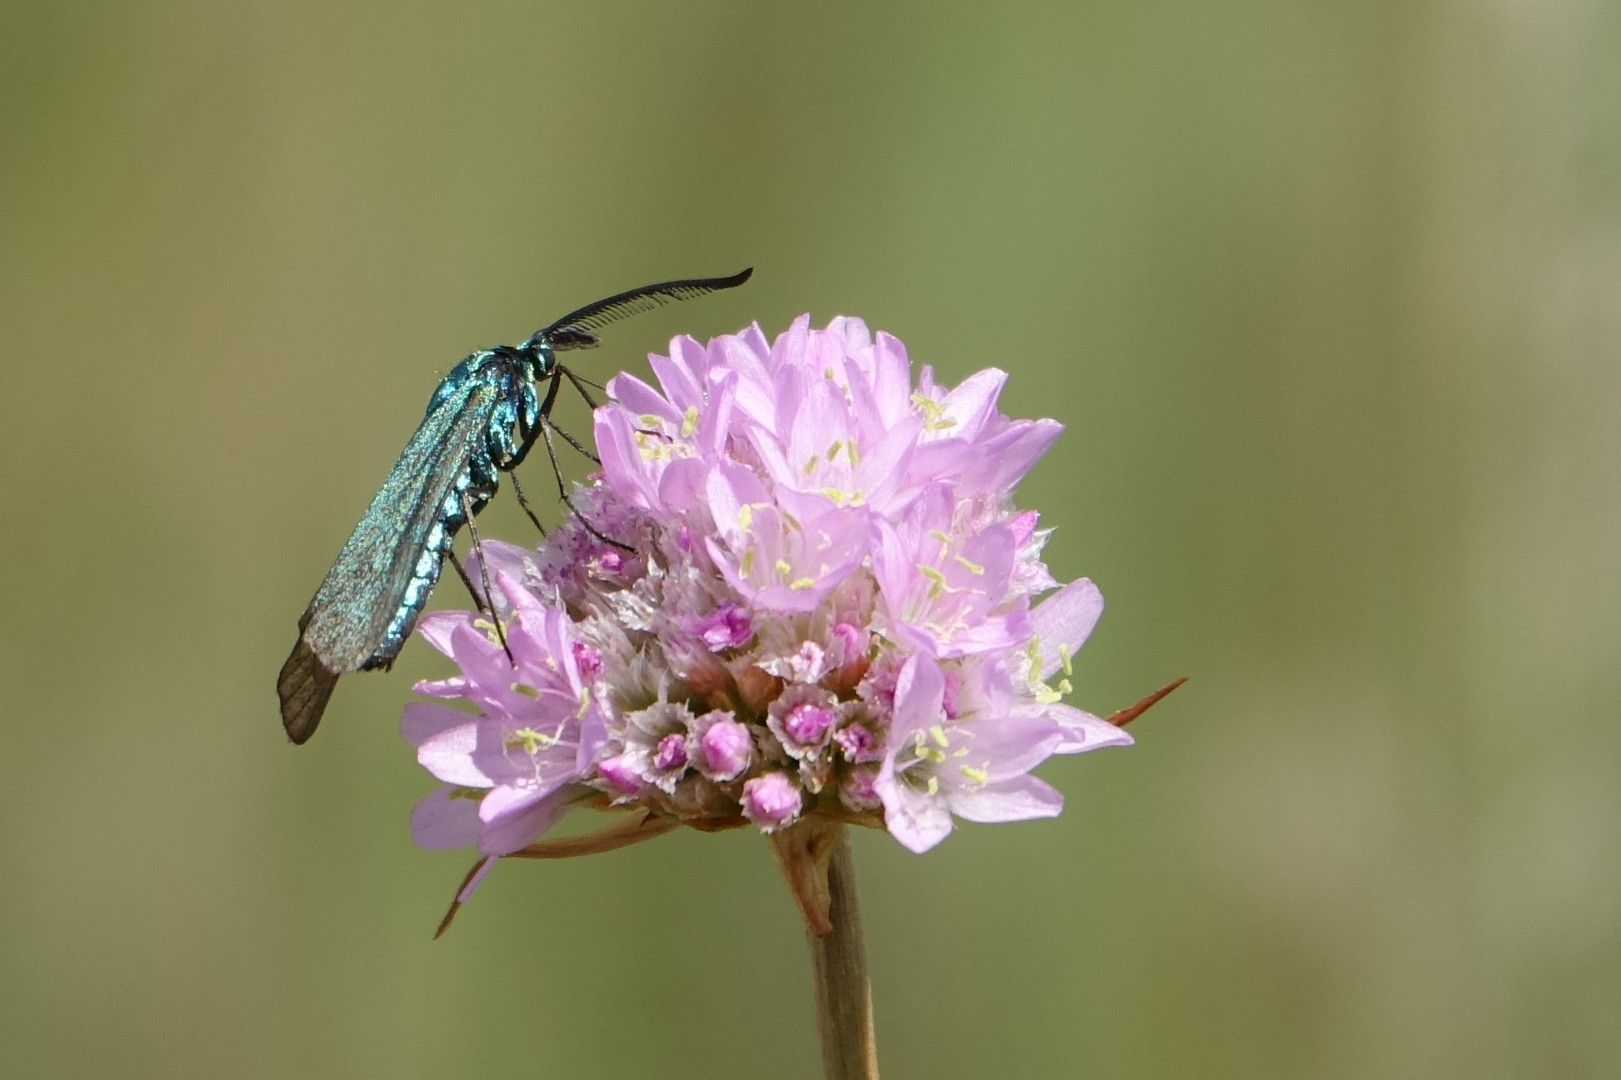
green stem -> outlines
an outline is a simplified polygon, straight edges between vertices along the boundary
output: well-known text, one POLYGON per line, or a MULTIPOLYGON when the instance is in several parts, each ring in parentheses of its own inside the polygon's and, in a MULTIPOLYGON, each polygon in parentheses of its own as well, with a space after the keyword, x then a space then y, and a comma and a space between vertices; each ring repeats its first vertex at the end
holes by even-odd
POLYGON ((825 1080, 877 1080, 878 1073, 870 990, 850 843, 846 829, 836 825, 837 835, 827 874, 830 931, 820 936, 807 927, 807 939, 811 954, 825 1080))

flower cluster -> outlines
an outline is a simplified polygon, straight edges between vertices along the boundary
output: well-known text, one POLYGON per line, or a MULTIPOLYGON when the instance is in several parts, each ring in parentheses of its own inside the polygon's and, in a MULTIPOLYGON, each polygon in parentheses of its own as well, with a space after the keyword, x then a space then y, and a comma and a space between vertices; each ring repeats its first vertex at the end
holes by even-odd
POLYGON ((1063 702, 1071 653, 1085 640, 1103 607, 1097 588, 1084 579, 1059 587, 1040 559, 1048 532, 1012 505, 1011 490, 1062 430, 1054 420, 1009 420, 995 406, 1006 374, 987 369, 948 390, 924 367, 915 381, 902 343, 843 317, 818 330, 803 317, 772 343, 755 327, 702 344, 685 337, 651 360, 659 387, 622 374, 609 385, 612 401, 594 414, 602 470, 572 498, 578 512, 533 550, 485 540, 483 570, 495 586, 491 616, 443 611, 422 618, 420 633, 459 666, 456 677, 417 686, 423 694, 472 702, 478 715, 435 702, 409 704, 401 724, 424 766, 445 784, 414 811, 415 838, 426 847, 476 845, 486 855, 511 854, 532 843, 573 806, 636 807, 707 830, 749 823, 770 833, 811 814, 881 827, 919 853, 944 839, 956 818, 992 823, 1058 814, 1063 798, 1029 771, 1050 755, 1131 742, 1121 729, 1063 702))

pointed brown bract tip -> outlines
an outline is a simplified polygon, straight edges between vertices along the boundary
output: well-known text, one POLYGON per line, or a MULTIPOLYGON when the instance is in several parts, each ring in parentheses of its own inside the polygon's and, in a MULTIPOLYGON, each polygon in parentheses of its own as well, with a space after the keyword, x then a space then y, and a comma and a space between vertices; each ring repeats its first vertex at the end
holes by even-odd
POLYGON ((285 732, 293 743, 302 744, 310 738, 318 725, 340 674, 328 667, 316 654, 301 635, 278 676, 277 688, 285 732))
POLYGON ((1107 721, 1114 726, 1123 727, 1130 723, 1155 704, 1187 681, 1189 677, 1185 676, 1177 679, 1148 695, 1134 704, 1118 711, 1107 717, 1107 721))
POLYGON ((461 905, 461 900, 455 899, 450 905, 437 927, 433 936, 435 941, 443 936, 450 927, 461 905))
POLYGON ((492 857, 487 856, 476 861, 467 873, 458 887, 457 892, 435 931, 433 939, 437 940, 449 929, 463 902, 463 896, 469 886, 492 857))
MULTIPOLYGON (((560 859, 612 851, 657 837, 678 827, 678 820, 643 811, 594 832, 539 841, 500 857, 531 859, 560 859)), ((474 881, 495 856, 486 856, 476 862, 464 877, 454 898, 433 935, 436 940, 448 930, 467 896, 474 881)))

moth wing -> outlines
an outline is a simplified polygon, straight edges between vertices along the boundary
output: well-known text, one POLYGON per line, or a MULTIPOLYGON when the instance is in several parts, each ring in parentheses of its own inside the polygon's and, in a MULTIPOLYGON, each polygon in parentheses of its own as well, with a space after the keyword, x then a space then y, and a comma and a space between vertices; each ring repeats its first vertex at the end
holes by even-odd
POLYGON ((445 400, 422 421, 345 544, 305 614, 302 634, 323 661, 339 671, 356 670, 378 659, 386 631, 402 603, 433 527, 442 520, 444 505, 483 437, 498 394, 491 384, 475 382, 445 400))
POLYGON ((434 526, 442 521, 444 504, 467 469, 485 433, 500 392, 490 382, 472 381, 444 399, 426 416, 391 469, 300 620, 300 638, 277 680, 284 724, 293 742, 303 742, 313 733, 340 674, 391 661, 401 643, 387 641, 387 630, 401 606, 434 526))
POLYGON ((290 740, 296 744, 302 744, 310 738, 318 725, 340 674, 324 664, 301 634, 278 676, 277 687, 284 727, 290 740))

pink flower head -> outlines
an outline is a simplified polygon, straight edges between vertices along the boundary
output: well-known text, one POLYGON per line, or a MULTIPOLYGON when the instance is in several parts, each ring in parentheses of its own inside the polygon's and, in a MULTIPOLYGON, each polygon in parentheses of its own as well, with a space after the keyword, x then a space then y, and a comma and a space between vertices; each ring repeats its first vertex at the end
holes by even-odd
POLYGON ((907 848, 922 852, 948 835, 955 820, 1008 821, 1058 814, 1063 799, 1030 772, 1047 757, 1131 741, 1111 724, 1067 704, 1073 655, 1096 624, 1102 597, 1085 579, 1059 587, 1040 557, 1049 533, 1013 502, 1013 488, 1062 430, 1054 420, 1011 420, 996 408, 1005 373, 984 370, 955 387, 938 386, 929 367, 915 373, 900 341, 846 317, 815 329, 805 316, 772 342, 756 326, 702 344, 684 336, 651 361, 655 382, 618 375, 593 423, 603 471, 571 497, 586 522, 572 515, 533 551, 487 541, 482 547, 513 659, 507 658, 486 615, 435 612, 419 628, 460 670, 419 690, 471 703, 477 715, 426 702, 410 705, 401 726, 442 786, 419 806, 412 827, 425 846, 477 843, 487 854, 508 854, 534 841, 572 805, 634 807, 710 829, 747 821, 766 833, 822 812, 886 829, 907 848))

